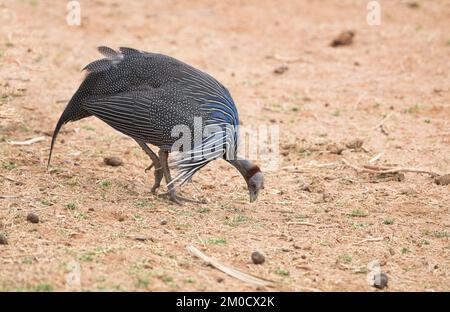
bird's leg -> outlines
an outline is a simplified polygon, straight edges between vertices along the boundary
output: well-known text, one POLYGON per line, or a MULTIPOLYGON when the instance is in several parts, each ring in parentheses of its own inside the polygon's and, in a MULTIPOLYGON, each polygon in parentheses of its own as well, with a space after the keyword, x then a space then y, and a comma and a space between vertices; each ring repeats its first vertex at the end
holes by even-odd
POLYGON ((146 172, 149 170, 154 166, 155 166, 155 170, 154 174, 155 180, 153 187, 152 186, 151 191, 154 195, 156 193, 156 189, 159 188, 163 175, 162 167, 160 161, 160 160, 156 154, 149 148, 147 144, 141 141, 136 140, 137 142, 144 151, 150 158, 152 160, 152 164, 144 170, 146 172))
POLYGON ((168 151, 167 151, 160 149, 159 152, 159 158, 162 168, 163 173, 167 184, 168 184, 169 194, 169 199, 178 204, 182 204, 181 203, 177 197, 175 190, 176 189, 172 186, 174 185, 169 184, 172 180, 170 172, 168 165, 168 151))
MULTIPOLYGON (((162 170, 164 174, 166 181, 167 185, 172 181, 172 179, 169 168, 168 161, 168 151, 165 151, 160 149, 159 154, 159 158, 162 166, 162 170)), ((181 201, 183 201, 197 203, 203 204, 207 202, 203 201, 200 201, 192 199, 190 199, 180 196, 177 195, 175 191, 175 187, 171 184, 169 185, 168 186, 169 192, 169 198, 174 202, 181 205, 181 201)))

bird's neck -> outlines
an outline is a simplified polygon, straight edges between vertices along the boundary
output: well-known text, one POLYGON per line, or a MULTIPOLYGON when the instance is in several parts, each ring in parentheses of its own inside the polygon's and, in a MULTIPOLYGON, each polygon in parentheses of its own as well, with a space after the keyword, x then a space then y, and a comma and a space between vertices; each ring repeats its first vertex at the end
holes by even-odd
POLYGON ((248 160, 244 159, 233 159, 231 160, 226 160, 230 163, 239 171, 246 181, 248 181, 252 176, 261 171, 260 168, 248 160))

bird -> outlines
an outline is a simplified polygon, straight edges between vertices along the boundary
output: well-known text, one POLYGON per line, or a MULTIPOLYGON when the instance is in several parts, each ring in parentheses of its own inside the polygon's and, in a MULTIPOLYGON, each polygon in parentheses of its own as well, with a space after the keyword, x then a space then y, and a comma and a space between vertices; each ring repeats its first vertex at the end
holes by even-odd
POLYGON ((245 180, 249 193, 250 202, 254 202, 264 185, 264 175, 259 167, 248 160, 237 155, 239 136, 239 118, 237 108, 231 95, 227 88, 209 74, 170 56, 138 50, 133 48, 121 47, 117 50, 101 45, 98 50, 104 57, 85 66, 86 76, 60 116, 53 133, 49 154, 47 167, 49 167, 56 137, 64 124, 95 116, 116 130, 132 138, 148 156, 152 162, 146 171, 154 167, 154 182, 151 192, 155 195, 164 176, 168 191, 165 193, 171 201, 180 204, 185 201, 194 201, 177 195, 176 189, 192 180, 193 175, 213 160, 223 159, 236 168, 245 180), (170 169, 177 169, 177 175, 172 179, 170 169), (158 155, 150 148, 149 144, 159 148, 158 155), (169 155, 175 151, 176 157, 169 163, 169 155), (185 135, 182 141, 174 131, 185 135))

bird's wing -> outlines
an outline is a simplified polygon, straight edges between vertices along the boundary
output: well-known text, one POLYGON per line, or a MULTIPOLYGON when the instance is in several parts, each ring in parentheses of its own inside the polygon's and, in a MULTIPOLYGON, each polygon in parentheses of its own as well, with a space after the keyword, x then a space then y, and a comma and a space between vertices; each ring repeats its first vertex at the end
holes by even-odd
MULTIPOLYGON (((187 96, 171 88, 170 91, 162 88, 151 90, 126 92, 108 96, 99 96, 86 99, 83 105, 85 109, 115 129, 133 138, 159 146, 171 147, 173 142, 176 138, 171 137, 172 127, 179 124, 190 125, 190 121, 182 118, 187 116, 194 116, 188 111, 197 105, 190 101, 187 96)), ((202 140, 201 144, 188 151, 178 154, 179 158, 171 164, 171 168, 178 169, 178 173, 171 183, 176 186, 180 186, 190 179, 196 172, 212 160, 220 157, 223 153, 222 149, 215 149, 216 143, 224 140, 222 133, 215 133, 202 140)))
POLYGON ((142 140, 149 143, 159 146, 164 145, 165 141, 164 129, 158 121, 158 113, 161 107, 164 103, 164 96, 161 92, 157 92, 150 90, 140 91, 127 92, 106 96, 98 96, 89 98, 84 101, 83 105, 89 112, 117 130, 133 138, 142 140))

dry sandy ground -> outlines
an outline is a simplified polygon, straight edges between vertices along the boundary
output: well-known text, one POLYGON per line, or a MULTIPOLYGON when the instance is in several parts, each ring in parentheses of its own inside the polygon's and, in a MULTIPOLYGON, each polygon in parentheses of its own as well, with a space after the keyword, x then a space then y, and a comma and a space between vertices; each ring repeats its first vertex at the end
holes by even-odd
POLYGON ((10 244, 0 246, 0 290, 253 290, 257 289, 204 264, 185 249, 192 244, 207 254, 235 268, 278 282, 275 287, 264 290, 340 290, 375 291, 367 282, 367 264, 376 259, 389 277, 389 291, 449 291, 450 186, 437 185, 428 174, 408 173, 383 176, 357 172, 342 163, 342 159, 361 167, 377 154, 383 153, 375 165, 394 164, 449 174, 450 168, 450 1, 418 1, 419 7, 413 8, 404 1, 382 1, 382 26, 366 25, 366 1, 353 0, 245 1, 112 1, 81 1, 82 25, 74 28, 65 23, 65 1, 24 0, 20 1, 1 1, 0 41, 0 231, 10 244), (56 145, 51 173, 46 168, 51 133, 58 117, 83 78, 80 69, 98 57, 97 45, 126 46, 168 54, 213 74, 232 91, 244 124, 280 124, 280 170, 266 173, 266 188, 256 203, 250 205, 244 182, 235 169, 222 161, 213 162, 194 177, 194 184, 183 189, 184 195, 209 199, 209 204, 176 206, 149 193, 154 174, 143 172, 149 161, 137 145, 93 117, 64 127, 56 145), (343 30, 354 30, 356 35, 352 46, 333 48, 328 45, 332 39, 343 30), (338 156, 333 145, 357 139, 363 140, 363 148, 347 148, 338 156), (46 140, 27 146, 14 146, 7 142, 28 139, 45 135, 46 140), (102 164, 105 156, 123 157, 125 165, 113 168, 102 164), (257 249, 267 257, 264 265, 252 265, 249 254, 257 249), (82 283, 67 284, 67 277, 79 263, 82 283), (41 218, 38 224, 28 223, 25 216, 32 211, 41 218), (283 74, 274 74, 275 68, 289 66, 283 74), (146 241, 134 240, 135 235, 146 237, 146 241), (387 116, 383 129, 376 126, 387 116))

